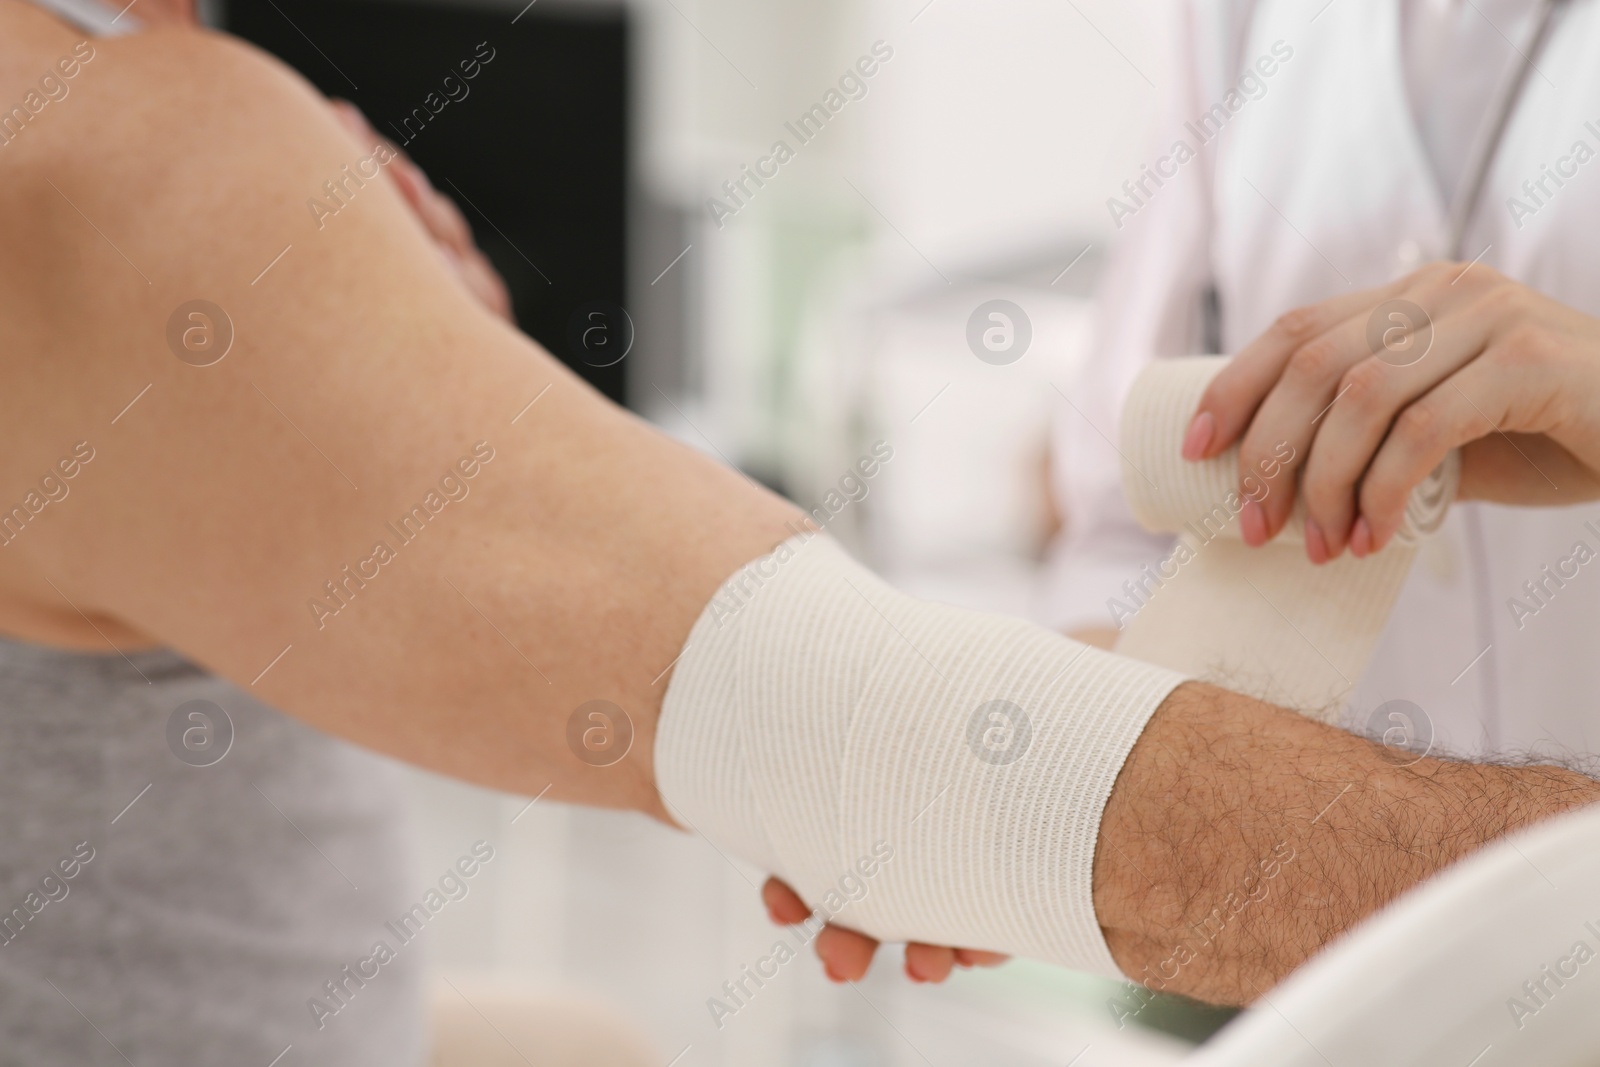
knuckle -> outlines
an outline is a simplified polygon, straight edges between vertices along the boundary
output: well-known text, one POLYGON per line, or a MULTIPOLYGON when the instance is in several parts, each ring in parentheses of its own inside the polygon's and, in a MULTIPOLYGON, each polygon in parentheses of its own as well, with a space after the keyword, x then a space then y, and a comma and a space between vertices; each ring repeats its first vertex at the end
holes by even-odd
POLYGON ((1275 320, 1272 329, 1280 339, 1290 344, 1298 346, 1315 337, 1320 332, 1321 316, 1315 304, 1292 309, 1282 314, 1275 320))
POLYGON ((1493 285, 1479 284, 1480 291, 1475 297, 1482 311, 1486 312, 1494 322, 1503 322, 1508 319, 1517 320, 1521 318, 1526 310, 1525 291, 1519 286, 1512 284, 1502 284, 1503 279, 1497 279, 1493 285))
POLYGON ((1462 263, 1456 275, 1466 270, 1464 281, 1469 281, 1476 288, 1489 292, 1505 290, 1516 291, 1519 287, 1494 267, 1480 261, 1476 263, 1462 263))
POLYGON ((1252 469, 1256 469, 1255 465, 1258 461, 1265 462, 1272 454, 1283 438, 1283 427, 1264 417, 1259 417, 1250 424, 1241 437, 1239 444, 1239 460, 1242 471, 1247 460, 1252 469))
POLYGON ((1441 281, 1447 283, 1461 273, 1465 265, 1452 260, 1436 260, 1430 262, 1418 270, 1416 275, 1419 280, 1432 284, 1437 284, 1441 281))
POLYGON ((1405 296, 1423 308, 1431 317, 1449 305, 1452 294, 1459 294, 1473 276, 1476 268, 1462 275, 1462 266, 1450 263, 1437 263, 1424 270, 1405 296))
POLYGON ((1359 408, 1371 407, 1383 396, 1388 380, 1388 368, 1375 359, 1366 359, 1347 370, 1340 381, 1340 393, 1342 401, 1359 408))
POLYGON ((1292 355, 1289 362, 1289 371, 1303 384, 1322 384, 1334 376, 1339 355, 1337 346, 1330 338, 1322 337, 1311 340, 1300 346, 1292 355))
POLYGON ((1452 260, 1435 263, 1436 270, 1429 275, 1436 288, 1458 291, 1486 292, 1498 287, 1505 279, 1496 270, 1482 262, 1452 260))
POLYGON ((1395 424, 1395 432, 1404 444, 1415 450, 1421 450, 1434 441, 1444 428, 1442 419, 1435 405, 1424 401, 1411 405, 1401 413, 1395 424))
POLYGON ((1533 321, 1522 320, 1506 328, 1498 345, 1494 346, 1497 360, 1505 366, 1522 370, 1533 370, 1544 366, 1557 357, 1559 347, 1544 328, 1533 321))

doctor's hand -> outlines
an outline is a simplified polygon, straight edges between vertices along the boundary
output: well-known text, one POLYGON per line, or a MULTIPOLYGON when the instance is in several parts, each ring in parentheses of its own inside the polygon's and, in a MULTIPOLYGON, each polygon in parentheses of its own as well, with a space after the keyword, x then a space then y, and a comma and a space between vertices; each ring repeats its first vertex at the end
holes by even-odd
MULTIPOLYGON (((815 935, 815 950, 829 978, 836 982, 855 981, 865 976, 879 945, 877 940, 850 929, 830 924, 815 935)), ((905 970, 907 977, 916 982, 943 982, 955 967, 995 966, 1009 958, 997 953, 916 943, 908 943, 905 953, 905 970)), ((769 878, 763 887, 762 896, 770 917, 777 925, 796 925, 806 920, 811 911, 787 884, 775 878, 769 878)))
MULTIPOLYGON (((1183 445, 1185 459, 1208 459, 1240 441, 1240 475, 1256 470, 1280 442, 1292 444, 1306 506, 1306 552, 1319 564, 1350 550, 1358 558, 1382 548, 1400 527, 1409 494, 1452 449, 1460 447, 1463 463, 1460 497, 1523 505, 1564 504, 1600 498, 1600 323, 1482 265, 1434 263, 1388 286, 1334 298, 1286 313, 1231 361, 1205 391, 1183 445)), ((1240 517, 1243 540, 1258 546, 1279 533, 1291 515, 1294 488, 1246 505, 1240 517)))

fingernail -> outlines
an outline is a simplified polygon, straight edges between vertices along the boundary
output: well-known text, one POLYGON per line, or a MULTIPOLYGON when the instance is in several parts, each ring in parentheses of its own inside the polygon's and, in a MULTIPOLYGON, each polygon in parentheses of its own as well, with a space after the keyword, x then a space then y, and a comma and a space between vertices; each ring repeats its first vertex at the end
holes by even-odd
POLYGON ((1329 556, 1325 538, 1319 526, 1308 517, 1304 524, 1304 537, 1308 557, 1314 565, 1321 565, 1327 562, 1329 556))
POLYGON ((827 978, 834 983, 841 984, 846 980, 835 971, 831 964, 824 964, 824 971, 827 978))
POLYGON ((1358 558, 1363 558, 1373 552, 1373 540, 1371 530, 1365 518, 1361 517, 1356 522, 1351 532, 1349 546, 1353 555, 1358 558))
POLYGON ((1181 454, 1184 459, 1193 461, 1203 459, 1215 433, 1215 419, 1210 412, 1202 411, 1195 416, 1187 431, 1182 445, 1181 454))
POLYGON ((1252 547, 1258 547, 1267 541, 1267 531, 1264 510, 1258 501, 1252 499, 1245 502, 1240 514, 1240 528, 1242 538, 1246 544, 1252 547))

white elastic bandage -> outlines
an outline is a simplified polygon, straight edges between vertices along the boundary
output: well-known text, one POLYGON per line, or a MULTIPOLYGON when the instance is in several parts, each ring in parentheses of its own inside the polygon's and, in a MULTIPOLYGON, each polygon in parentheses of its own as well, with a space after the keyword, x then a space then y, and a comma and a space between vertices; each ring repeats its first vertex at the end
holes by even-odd
POLYGON ((1011 952, 1117 976, 1092 906, 1091 874, 1100 817, 1118 772, 1151 713, 1183 678, 1176 673, 1102 652, 1023 622, 915 600, 888 587, 823 535, 802 535, 742 569, 725 583, 697 621, 669 685, 656 738, 655 765, 659 789, 672 814, 724 850, 781 876, 812 906, 839 899, 841 884, 860 887, 836 921, 884 940, 911 940, 1011 952))
MULTIPOLYGON (((1438 529, 1459 483, 1459 456, 1453 452, 1411 496, 1402 529, 1382 551, 1359 561, 1348 553, 1328 564, 1313 566, 1305 556, 1302 495, 1286 528, 1268 545, 1252 549, 1241 542, 1237 518, 1243 505, 1237 447, 1207 461, 1189 462, 1180 457, 1182 438, 1207 384, 1227 361, 1227 357, 1192 357, 1156 361, 1137 378, 1124 407, 1121 428, 1124 489, 1136 517, 1147 529, 1179 535, 1173 554, 1134 578, 1123 606, 1133 615, 1117 646, 1117 651, 1335 722, 1348 692, 1361 677, 1423 537, 1438 529)), ((1258 470, 1251 495, 1259 499, 1292 488, 1295 471, 1286 466, 1271 477, 1258 470)))

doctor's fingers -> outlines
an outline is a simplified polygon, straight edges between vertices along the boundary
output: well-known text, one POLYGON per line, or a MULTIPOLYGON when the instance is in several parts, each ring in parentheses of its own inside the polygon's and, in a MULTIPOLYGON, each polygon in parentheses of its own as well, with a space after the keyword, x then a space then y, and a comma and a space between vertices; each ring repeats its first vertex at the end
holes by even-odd
POLYGON ((1183 456, 1191 460, 1209 458, 1222 452, 1242 437, 1262 402, 1281 379, 1292 357, 1301 349, 1358 314, 1364 314, 1398 290, 1402 281, 1389 286, 1343 295, 1295 309, 1280 316, 1265 332, 1240 350, 1207 387, 1200 400, 1184 443, 1183 456))
POLYGON ((1353 315, 1292 352, 1280 375, 1258 407, 1239 445, 1238 462, 1241 495, 1247 502, 1240 516, 1241 534, 1248 545, 1257 546, 1278 535, 1294 510, 1297 472, 1303 466, 1320 431, 1322 418, 1336 400, 1341 381, 1349 370, 1369 356, 1362 317, 1353 315))
MULTIPOLYGON (((1403 345, 1414 326, 1427 326, 1430 316, 1441 317, 1512 283, 1487 266, 1436 261, 1390 283, 1296 308, 1280 316, 1264 333, 1242 349, 1212 381, 1200 400, 1184 444, 1183 455, 1190 460, 1215 456, 1244 436, 1260 405, 1297 362, 1306 362, 1314 372, 1320 359, 1317 343, 1355 318, 1375 338, 1356 348, 1351 358, 1362 358, 1394 338, 1403 345)), ((1346 367, 1324 367, 1341 374, 1346 367)))
POLYGON ((1349 317, 1290 353, 1281 376, 1259 407, 1240 447, 1241 495, 1261 500, 1241 513, 1241 531, 1247 544, 1258 544, 1277 535, 1291 516, 1297 492, 1305 492, 1305 477, 1280 485, 1263 477, 1276 471, 1273 460, 1288 454, 1302 471, 1326 451, 1336 456, 1334 485, 1319 499, 1306 532, 1307 554, 1317 563, 1342 553, 1352 521, 1354 483, 1400 408, 1480 352, 1505 300, 1483 300, 1486 293, 1507 288, 1500 276, 1486 269, 1462 285, 1459 265, 1435 262, 1385 288, 1365 291, 1357 302, 1329 301, 1351 311, 1349 317), (1373 409, 1380 418, 1355 421, 1367 434, 1349 454, 1343 449, 1352 439, 1347 411, 1373 409), (1329 418, 1339 427, 1326 445, 1329 418), (1344 485, 1337 484, 1339 472, 1348 476, 1344 485))
MULTIPOLYGON (((1359 492, 1360 520, 1369 531, 1353 534, 1351 549, 1361 555, 1383 548, 1400 528, 1410 493, 1452 450, 1489 437, 1506 442, 1506 451, 1517 452, 1527 464, 1527 443, 1520 449, 1500 432, 1499 427, 1515 427, 1522 412, 1545 403, 1538 385, 1514 375, 1509 375, 1490 358, 1471 361, 1400 413, 1361 481, 1359 492)), ((1537 482, 1535 495, 1545 486, 1544 477, 1536 466, 1526 465, 1512 475, 1525 483, 1537 482)))
MULTIPOLYGON (((1376 546, 1367 535, 1377 533, 1367 515, 1367 529, 1357 536, 1354 526, 1364 511, 1358 508, 1358 489, 1377 452, 1391 435, 1425 430, 1435 402, 1426 398, 1465 366, 1480 358, 1491 344, 1494 326, 1491 318, 1469 307, 1434 324, 1426 347, 1408 347, 1403 354, 1385 349, 1354 364, 1341 377, 1334 398, 1320 417, 1315 438, 1304 460, 1298 489, 1305 499, 1308 555, 1316 564, 1338 556, 1348 546, 1362 555, 1376 546)), ((1402 492, 1399 509, 1403 512, 1405 495, 1432 470, 1424 468, 1402 492)))

